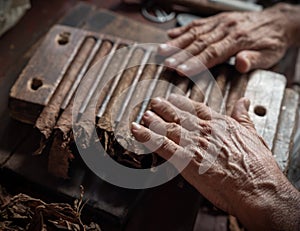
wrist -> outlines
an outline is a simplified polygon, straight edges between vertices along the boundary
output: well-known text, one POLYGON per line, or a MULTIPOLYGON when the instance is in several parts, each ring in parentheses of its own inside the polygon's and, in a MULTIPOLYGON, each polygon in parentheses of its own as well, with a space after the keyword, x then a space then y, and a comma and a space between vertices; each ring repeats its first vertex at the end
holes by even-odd
POLYGON ((286 178, 282 175, 281 180, 276 182, 268 179, 264 183, 263 181, 257 186, 257 190, 255 190, 249 195, 246 194, 239 208, 235 214, 248 230, 299 230, 300 226, 300 193, 290 184, 286 178))

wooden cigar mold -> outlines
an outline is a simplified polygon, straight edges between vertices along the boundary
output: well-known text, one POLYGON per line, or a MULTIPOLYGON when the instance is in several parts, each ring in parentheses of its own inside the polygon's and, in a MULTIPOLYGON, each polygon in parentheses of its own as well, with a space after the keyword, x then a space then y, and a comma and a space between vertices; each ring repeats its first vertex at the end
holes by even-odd
POLYGON ((258 132, 265 140, 283 171, 287 170, 290 145, 294 130, 298 97, 294 91, 285 88, 286 81, 284 76, 272 72, 259 70, 247 75, 241 75, 228 65, 215 68, 216 83, 208 82, 205 92, 201 92, 189 79, 180 77, 160 65, 147 63, 155 57, 155 50, 133 46, 135 42, 111 36, 65 26, 56 25, 48 33, 41 45, 22 72, 11 90, 9 105, 11 116, 20 121, 34 125, 41 135, 40 148, 36 153, 41 153, 46 145, 50 145, 48 164, 49 171, 54 175, 64 178, 68 178, 69 161, 74 158, 74 135, 82 136, 84 141, 82 145, 87 147, 92 140, 92 130, 81 123, 76 125, 80 128, 78 134, 73 134, 72 125, 72 111, 75 94, 85 75, 88 71, 100 58, 107 57, 101 64, 97 74, 91 81, 79 109, 83 112, 90 110, 91 101, 96 99, 96 111, 93 122, 96 126, 99 138, 106 151, 117 161, 128 166, 136 168, 147 168, 160 164, 162 160, 154 154, 142 154, 126 151, 114 137, 120 130, 125 137, 124 142, 133 139, 127 124, 134 121, 141 122, 141 117, 148 108, 149 100, 142 100, 157 96, 166 97, 171 93, 184 94, 196 101, 208 103, 215 110, 230 115, 234 104, 240 97, 245 96, 252 100, 249 112, 258 132), (104 85, 105 73, 112 71, 118 67, 125 67, 125 71, 120 74, 104 85), (131 111, 127 111, 134 98, 142 102, 131 111), (119 57, 115 54, 120 47, 128 50, 125 56, 119 57), (119 96, 127 87, 132 87, 133 91, 122 96, 121 101, 119 96), (152 80, 150 84, 137 87, 139 82, 145 80, 152 80), (217 89, 222 89, 222 98, 216 94, 217 89), (139 63, 139 65, 126 69, 127 65, 139 63), (115 118, 113 125, 110 120, 111 116, 115 118), (159 80, 163 80, 164 84, 160 84, 159 80))

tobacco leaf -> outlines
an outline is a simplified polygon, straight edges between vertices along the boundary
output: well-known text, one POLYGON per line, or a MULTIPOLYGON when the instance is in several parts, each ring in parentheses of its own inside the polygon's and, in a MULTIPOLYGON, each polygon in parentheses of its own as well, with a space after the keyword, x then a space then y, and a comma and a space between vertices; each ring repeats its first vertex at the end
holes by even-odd
POLYGON ((76 199, 73 207, 69 204, 65 203, 46 203, 39 199, 33 198, 24 194, 19 194, 15 196, 7 198, 8 196, 5 194, 0 185, 0 230, 14 230, 21 231, 25 230, 32 231, 46 231, 59 230, 82 231, 102 231, 97 223, 92 223, 88 226, 83 224, 81 220, 81 212, 86 202, 83 202, 83 197, 84 191, 82 186, 81 188, 81 193, 79 199, 76 199))

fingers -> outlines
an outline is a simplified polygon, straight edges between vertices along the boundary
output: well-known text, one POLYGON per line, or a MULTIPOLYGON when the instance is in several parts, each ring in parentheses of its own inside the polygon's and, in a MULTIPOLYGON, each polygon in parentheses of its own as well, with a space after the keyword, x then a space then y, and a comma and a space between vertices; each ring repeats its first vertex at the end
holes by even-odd
POLYGON ((195 34, 191 33, 186 33, 181 36, 168 42, 165 44, 161 44, 158 49, 158 52, 160 55, 167 56, 174 54, 176 51, 177 53, 179 49, 182 49, 186 47, 192 43, 195 39, 195 34))
POLYGON ((180 95, 175 94, 171 94, 168 99, 171 103, 181 110, 184 111, 186 111, 194 115, 203 120, 211 120, 212 116, 216 115, 215 114, 213 110, 212 110, 208 107, 205 104, 196 102, 192 100, 187 97, 180 95))
POLYGON ((178 49, 182 49, 185 48, 193 42, 197 40, 200 36, 208 33, 213 31, 213 33, 219 33, 220 31, 225 32, 222 30, 214 30, 217 24, 217 20, 209 20, 212 22, 204 23, 205 21, 197 24, 202 25, 200 26, 194 26, 197 22, 191 24, 187 26, 173 29, 168 32, 174 39, 173 39, 169 41, 165 44, 161 44, 159 47, 158 52, 161 55, 168 56, 178 51, 178 49))
POLYGON ((151 151, 156 153, 166 160, 170 158, 177 150, 182 149, 182 148, 175 143, 169 139, 152 131, 147 128, 136 123, 132 123, 132 126, 131 130, 133 135, 136 139, 137 141, 141 142, 151 151))
POLYGON ((190 162, 193 158, 194 154, 188 150, 178 145, 171 140, 148 129, 136 123, 132 123, 132 127, 131 130, 133 135, 136 139, 144 144, 149 150, 158 154, 163 158, 167 160, 172 164, 181 172, 190 162))
POLYGON ((250 130, 255 131, 255 127, 252 121, 249 116, 248 111, 250 105, 250 101, 246 98, 241 98, 235 103, 231 117, 241 124, 242 125, 250 130))
POLYGON ((267 50, 255 51, 250 50, 246 50, 239 52, 236 56, 236 68, 239 72, 243 73, 247 73, 251 70, 260 68, 264 69, 272 67, 274 64, 278 62, 281 57, 281 53, 279 53, 269 50, 265 49, 267 50))
POLYGON ((217 16, 215 17, 209 17, 209 18, 193 20, 192 22, 185 26, 174 28, 167 31, 169 37, 174 38, 175 38, 187 32, 192 28, 197 27, 198 29, 198 34, 203 34, 208 32, 215 28, 219 21, 219 17, 217 16))
POLYGON ((146 126, 152 131, 160 135, 166 136, 168 138, 177 144, 178 144, 184 147, 192 143, 192 140, 190 136, 189 138, 189 134, 188 131, 183 128, 179 125, 175 123, 168 123, 166 122, 154 113, 150 111, 146 111, 146 112, 143 117, 143 121, 146 126))
POLYGON ((181 35, 186 32, 191 28, 191 24, 187 24, 189 25, 184 26, 171 29, 167 31, 168 36, 171 38, 175 38, 181 35))
POLYGON ((182 127, 190 131, 195 131, 199 130, 199 124, 201 124, 201 121, 195 116, 187 112, 183 111, 179 109, 169 102, 167 100, 159 98, 156 98, 151 101, 151 107, 153 111, 167 122, 180 124, 182 127))
POLYGON ((210 68, 216 65, 224 62, 237 52, 239 48, 234 43, 231 38, 227 37, 216 43, 210 45, 202 52, 198 55, 188 60, 182 64, 177 67, 178 72, 180 72, 190 76, 192 76, 197 74, 208 68, 210 68))
POLYGON ((215 30, 210 33, 202 35, 203 36, 197 35, 196 38, 192 42, 192 43, 187 46, 184 50, 180 51, 169 58, 165 60, 166 65, 170 66, 171 67, 175 67, 189 59, 196 55, 198 55, 204 50, 211 44, 218 42, 226 36, 226 31, 224 30, 215 30))

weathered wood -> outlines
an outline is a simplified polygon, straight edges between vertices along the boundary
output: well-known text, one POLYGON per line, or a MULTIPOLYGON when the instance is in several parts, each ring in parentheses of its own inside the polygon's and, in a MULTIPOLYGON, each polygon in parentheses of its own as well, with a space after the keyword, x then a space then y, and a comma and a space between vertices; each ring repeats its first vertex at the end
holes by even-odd
MULTIPOLYGON (((66 65, 61 64, 61 69, 65 71, 56 90, 37 121, 36 126, 44 136, 44 140, 48 140, 60 115, 60 111, 64 109, 74 94, 89 66, 96 62, 94 56, 99 58, 109 53, 108 57, 99 65, 99 71, 88 77, 86 86, 82 98, 80 109, 82 114, 82 118, 77 125, 76 137, 82 138, 82 146, 87 148, 91 140, 94 121, 89 120, 94 117, 89 113, 94 113, 94 106, 91 101, 100 89, 105 89, 97 100, 96 114, 99 118, 97 122, 101 141, 108 152, 122 162, 121 155, 114 152, 114 145, 118 145, 115 139, 115 126, 119 125, 127 129, 125 138, 118 135, 124 148, 128 144, 126 139, 132 139, 128 124, 136 119, 132 115, 130 120, 122 121, 123 116, 132 113, 127 111, 132 97, 137 96, 144 97, 143 91, 134 93, 136 84, 142 79, 145 66, 140 64, 148 61, 150 53, 134 46, 126 49, 125 44, 132 44, 132 41, 125 41, 110 37, 104 37, 91 32, 63 27, 57 27, 56 33, 46 39, 53 40, 53 36, 68 30, 77 34, 81 33, 79 43, 84 43, 80 46, 76 46, 78 50, 70 60, 66 59, 66 65), (133 84, 132 93, 121 94, 133 84), (114 52, 124 46, 122 53, 114 52), (110 82, 108 81, 111 76, 117 76, 110 82), (98 41, 102 42, 101 48, 98 41)), ((210 80, 206 83, 205 95, 198 90, 193 88, 189 79, 184 77, 180 77, 173 72, 168 78, 169 82, 159 94, 166 97, 171 93, 187 94, 201 101, 204 95, 204 102, 217 112, 225 113, 226 109, 232 110, 233 105, 245 89, 245 84, 248 80, 241 74, 238 78, 245 78, 235 83, 237 77, 230 78, 232 73, 239 76, 227 66, 219 66, 213 73, 217 76, 216 81, 210 80)), ((258 105, 255 110, 263 109, 273 100, 277 104, 272 106, 271 115, 256 118, 252 115, 258 128, 258 132, 267 140, 268 145, 272 148, 279 119, 281 102, 284 94, 285 81, 268 90, 267 94, 262 94, 265 84, 269 86, 278 79, 273 80, 273 74, 269 72, 258 72, 253 73, 247 86, 245 96, 253 100, 256 106, 263 96, 265 96, 262 105, 258 105), (277 99, 272 99, 274 91, 278 92, 277 99), (278 117, 273 125, 274 119, 269 118, 274 114, 278 117)), ((141 167, 142 160, 137 160, 132 153, 134 167, 141 167)), ((152 72, 148 79, 153 79, 156 73, 152 72)), ((134 116, 137 117, 139 109, 137 108, 134 116)), ((18 100, 13 93, 11 98, 18 100)), ((68 162, 66 158, 64 162, 65 167, 68 162)), ((53 66, 57 67, 57 63, 53 62, 53 66)), ((157 93, 153 91, 153 98, 157 93)), ((54 139, 55 145, 59 143, 54 139)), ((69 130, 67 134, 73 134, 69 130)))
POLYGON ((44 48, 43 50, 39 49, 34 55, 12 88, 10 94, 10 98, 14 100, 10 102, 11 114, 17 119, 27 123, 31 123, 34 122, 41 111, 50 101, 55 91, 56 91, 66 72, 68 67, 84 39, 80 34, 78 30, 72 31, 72 34, 68 34, 67 28, 61 29, 63 28, 54 28, 47 36, 42 45, 44 48), (20 107, 19 102, 32 102, 32 104, 29 108, 24 104, 20 104, 24 107, 20 107), (55 62, 57 56, 61 58, 60 62, 55 62), (59 41, 64 42, 68 42, 65 44, 59 44, 59 41), (36 107, 32 110, 32 105, 36 107), (23 116, 19 116, 21 112, 23 116))
MULTIPOLYGON (((130 58, 128 65, 129 68, 125 70, 118 70, 120 71, 124 71, 122 76, 119 80, 117 77, 114 81, 113 85, 116 84, 116 86, 111 88, 112 94, 106 107, 103 111, 104 112, 97 115, 100 116, 98 123, 98 127, 107 131, 112 132, 115 126, 114 121, 117 115, 116 114, 120 108, 123 102, 122 101, 126 96, 121 93, 129 87, 130 87, 135 77, 139 67, 138 66, 139 62, 142 58, 144 53, 141 49, 137 49, 130 58)), ((112 66, 120 64, 124 57, 122 56, 118 56, 119 61, 116 60, 112 62, 114 64, 110 66, 112 66)), ((100 110, 101 112, 102 108, 102 104, 100 110)), ((110 74, 110 72, 107 73, 110 74)), ((111 72, 114 73, 116 72, 111 72)))
MULTIPOLYGON (((95 92, 99 92, 101 87, 101 82, 106 82, 105 77, 99 76, 99 84, 97 81, 98 75, 100 75, 101 69, 105 67, 98 62, 103 62, 103 60, 111 51, 112 47, 112 43, 109 41, 103 41, 101 48, 95 59, 94 65, 96 64, 97 66, 92 66, 92 69, 89 71, 96 72, 92 77, 90 72, 86 74, 89 75, 84 78, 84 86, 82 83, 80 87, 82 94, 86 95, 92 94, 89 87, 96 84, 96 88, 95 92)), ((84 148, 88 147, 92 137, 93 131, 94 126, 90 126, 91 123, 95 125, 95 119, 91 121, 94 116, 90 116, 95 110, 94 105, 91 105, 92 102, 89 101, 80 120, 76 125, 76 129, 75 134, 76 137, 81 140, 81 146, 84 148)), ((96 109, 100 107, 109 89, 110 84, 108 83, 102 89, 97 103, 96 104, 96 109)), ((82 95, 81 99, 87 99, 82 95)), ((82 104, 78 110, 80 110, 83 106, 82 104)), ((82 100, 79 101, 83 104, 82 100)))
POLYGON ((251 104, 249 110, 249 114, 254 123, 255 127, 257 131, 264 139, 271 151, 275 141, 275 137, 277 130, 280 113, 282 102, 284 95, 284 90, 286 85, 286 81, 285 77, 279 74, 273 72, 258 70, 250 74, 249 81, 245 93, 245 97, 250 98, 251 104))
MULTIPOLYGON (((124 219, 128 216, 128 212, 132 206, 136 201, 138 193, 131 193, 126 190, 120 190, 119 188, 110 186, 90 173, 89 174, 87 169, 83 168, 79 158, 76 158, 71 167, 71 177, 70 181, 62 182, 49 176, 45 171, 47 169, 48 161, 47 156, 34 157, 27 155, 33 152, 31 151, 24 152, 24 148, 29 146, 37 141, 33 139, 33 142, 29 142, 18 148, 12 157, 4 166, 5 169, 9 169, 20 175, 24 176, 29 180, 49 189, 52 189, 70 197, 75 197, 79 185, 82 184, 88 189, 86 194, 87 198, 92 198, 90 205, 97 209, 95 210, 102 210, 124 222, 124 219), (31 169, 35 169, 34 173, 31 169), (43 174, 35 174, 38 172, 43 174), (77 165, 75 165, 78 159, 77 165)), ((126 37, 126 34, 119 34, 124 24, 112 24, 118 27, 105 26, 106 33, 117 34, 122 37, 126 37)), ((158 85, 153 95, 157 95, 164 96, 164 92, 168 91, 166 86, 158 85), (163 91, 156 91, 161 88, 163 91)), ((102 26, 92 28, 94 23, 97 23, 96 16, 89 24, 92 30, 96 31, 104 27, 102 26)), ((139 25, 138 29, 130 31, 140 34, 138 36, 142 37, 143 25, 139 25)), ((151 35, 151 33, 145 32, 143 36, 153 39, 159 33, 151 35)), ((153 207, 158 208, 162 207, 158 204, 154 202, 158 200, 153 199, 153 207)), ((190 213, 188 208, 184 207, 187 217, 190 213)), ((175 78, 172 73, 167 79, 169 83, 171 78, 175 78)), ((229 100, 231 92, 229 94, 227 102, 234 102, 235 100, 229 100)), ((165 34, 160 31, 160 36, 165 34)), ((114 20, 115 14, 110 20, 114 20)), ((164 198, 164 196, 158 196, 158 198, 164 198)), ((135 36, 130 33, 131 38, 135 36)), ((195 217, 191 216, 189 217, 192 219, 195 217)), ((157 214, 150 213, 154 216, 157 214)), ((143 221, 146 221, 145 216, 143 221)), ((103 23, 102 20, 99 24, 103 23)), ((168 222, 165 219, 164 222, 168 222)))
POLYGON ((295 130, 295 124, 297 124, 298 112, 298 107, 299 97, 298 93, 290 89, 285 90, 284 98, 282 103, 280 116, 279 119, 280 123, 279 123, 276 135, 276 141, 273 147, 272 152, 281 170, 286 174, 288 169, 290 159, 289 156, 292 149, 293 143, 292 141, 294 136, 295 130))
POLYGON ((248 81, 248 76, 244 74, 243 76, 235 71, 234 71, 231 76, 231 87, 227 101, 226 114, 230 116, 232 113, 234 105, 238 99, 240 99, 244 94, 248 81))
POLYGON ((206 98, 206 102, 209 107, 218 112, 222 109, 222 106, 223 102, 226 103, 228 93, 229 89, 226 89, 226 85, 231 83, 230 82, 228 76, 228 71, 225 70, 227 69, 224 69, 217 73, 216 80, 211 89, 210 92, 209 96, 206 98))
POLYGON ((69 178, 69 162, 74 159, 74 155, 71 150, 71 144, 73 140, 72 120, 73 100, 64 111, 57 122, 53 132, 53 141, 51 145, 51 148, 49 152, 48 163, 48 171, 53 175, 60 178, 67 179, 69 178))
POLYGON ((87 21, 85 27, 87 29, 95 31, 101 31, 101 33, 108 34, 119 37, 127 39, 144 43, 160 43, 164 42, 168 40, 166 33, 162 33, 162 30, 158 29, 159 28, 154 27, 134 21, 126 17, 114 14, 113 12, 104 10, 96 11, 87 21), (143 31, 143 33, 140 32, 143 31))
MULTIPOLYGON (((72 63, 66 72, 64 77, 51 98, 50 102, 46 105, 36 121, 35 126, 38 129, 42 136, 42 141, 41 139, 40 147, 36 153, 40 154, 44 148, 47 141, 49 139, 58 118, 61 107, 69 93, 73 94, 72 89, 77 80, 76 77, 81 74, 80 73, 83 67, 85 73, 86 69, 84 65, 85 58, 93 48, 96 42, 94 38, 87 38, 80 47, 76 56, 72 63)), ((68 104, 66 102, 65 108, 68 104)), ((72 95, 69 96, 72 97, 72 95)))

